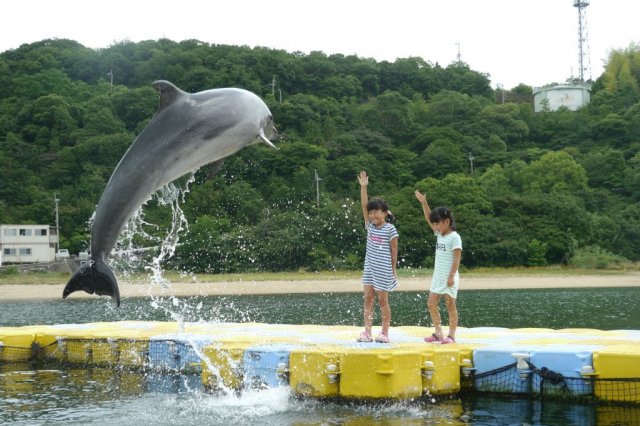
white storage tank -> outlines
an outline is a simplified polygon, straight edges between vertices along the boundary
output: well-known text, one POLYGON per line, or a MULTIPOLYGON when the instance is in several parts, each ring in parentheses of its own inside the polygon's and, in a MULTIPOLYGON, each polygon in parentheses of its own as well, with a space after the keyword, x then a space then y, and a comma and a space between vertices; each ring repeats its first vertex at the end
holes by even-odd
POLYGON ((591 86, 588 84, 567 84, 565 85, 559 85, 540 88, 534 88, 533 92, 534 102, 534 112, 542 112, 546 109, 550 111, 556 111, 561 107, 565 107, 572 111, 575 111, 590 102, 590 92, 591 86))

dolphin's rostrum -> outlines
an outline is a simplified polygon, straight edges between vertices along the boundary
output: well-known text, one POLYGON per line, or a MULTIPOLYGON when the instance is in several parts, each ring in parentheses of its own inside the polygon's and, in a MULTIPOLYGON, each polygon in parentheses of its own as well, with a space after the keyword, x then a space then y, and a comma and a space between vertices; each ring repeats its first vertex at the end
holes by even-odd
POLYGON ((263 142, 275 148, 269 139, 276 135, 270 110, 260 98, 249 91, 233 88, 214 89, 192 94, 186 93, 167 81, 160 80, 153 83, 153 87, 160 92, 160 105, 153 118, 134 141, 115 169, 99 201, 91 231, 91 259, 75 272, 64 288, 63 298, 76 291, 83 290, 89 294, 110 295, 120 306, 120 296, 116 278, 106 262, 122 230, 130 218, 151 196, 158 189, 184 175, 210 163, 221 161, 246 146, 254 143, 263 142))

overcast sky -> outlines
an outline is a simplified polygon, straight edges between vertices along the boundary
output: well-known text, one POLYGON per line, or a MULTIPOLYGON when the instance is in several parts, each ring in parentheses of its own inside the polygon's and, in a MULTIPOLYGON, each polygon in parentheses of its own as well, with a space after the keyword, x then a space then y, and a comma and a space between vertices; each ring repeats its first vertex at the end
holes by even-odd
MULTIPOLYGON (((106 48, 116 42, 166 38, 176 41, 195 39, 214 44, 262 46, 290 51, 336 53, 392 61, 399 57, 415 56, 445 66, 457 60, 457 55, 474 70, 489 74, 492 86, 503 85, 507 90, 522 82, 531 86, 539 86, 553 82, 563 82, 569 77, 578 75, 578 11, 573 0, 393 0, 181 0, 177 1, 115 0, 3 0, 0 4, 0 52, 47 38, 69 38, 91 48, 106 48)), ((591 75, 596 79, 603 71, 603 64, 610 50, 627 48, 633 42, 640 43, 640 0, 592 0, 586 10, 591 75)))

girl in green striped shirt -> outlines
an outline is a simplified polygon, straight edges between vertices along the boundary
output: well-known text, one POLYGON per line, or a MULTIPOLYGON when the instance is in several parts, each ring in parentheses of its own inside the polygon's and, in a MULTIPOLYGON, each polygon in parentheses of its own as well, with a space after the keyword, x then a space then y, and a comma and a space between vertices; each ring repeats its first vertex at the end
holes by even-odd
POLYGON ((437 237, 434 270, 427 305, 435 330, 431 336, 427 336, 424 340, 429 343, 440 343, 444 344, 455 343, 455 336, 458 320, 458 315, 456 303, 459 279, 458 267, 460 263, 462 248, 461 236, 456 232, 455 222, 451 210, 446 207, 441 207, 431 210, 425 196, 416 190, 415 195, 422 206, 425 219, 437 237), (444 296, 449 318, 449 332, 446 339, 443 334, 439 307, 440 296, 444 296))

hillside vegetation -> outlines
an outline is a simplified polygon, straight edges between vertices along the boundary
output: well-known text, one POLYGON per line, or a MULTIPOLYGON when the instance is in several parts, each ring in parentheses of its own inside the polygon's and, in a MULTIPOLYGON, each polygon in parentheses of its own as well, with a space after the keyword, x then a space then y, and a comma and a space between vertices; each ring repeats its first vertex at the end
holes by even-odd
MULTIPOLYGON (((522 84, 498 96, 491 88, 489 77, 460 63, 444 67, 418 58, 401 58, 392 63, 359 57, 206 44, 198 41, 175 42, 163 40, 119 43, 97 51, 70 40, 45 40, 0 53, 0 223, 54 223, 54 192, 60 200, 61 245, 75 252, 88 248, 88 222, 115 165, 158 108, 158 93, 151 88, 152 81, 165 78, 189 93, 219 87, 241 87, 259 94, 269 105, 281 136, 278 151, 256 144, 227 159, 219 174, 207 166, 197 172, 181 205, 189 224, 169 265, 179 270, 204 273, 299 270, 359 269, 364 255, 364 235, 356 174, 363 169, 371 175, 369 195, 385 197, 397 219, 401 268, 432 266, 434 241, 413 193, 416 188, 427 194, 431 206, 451 206, 464 244, 464 267, 527 266, 568 263, 585 257, 636 261, 640 260, 640 49, 637 45, 611 53, 605 73, 593 83, 592 103, 578 111, 533 112, 531 88, 522 84)), ((145 235, 133 239, 141 246, 157 245, 172 220, 171 210, 154 198, 144 206, 145 235)))

